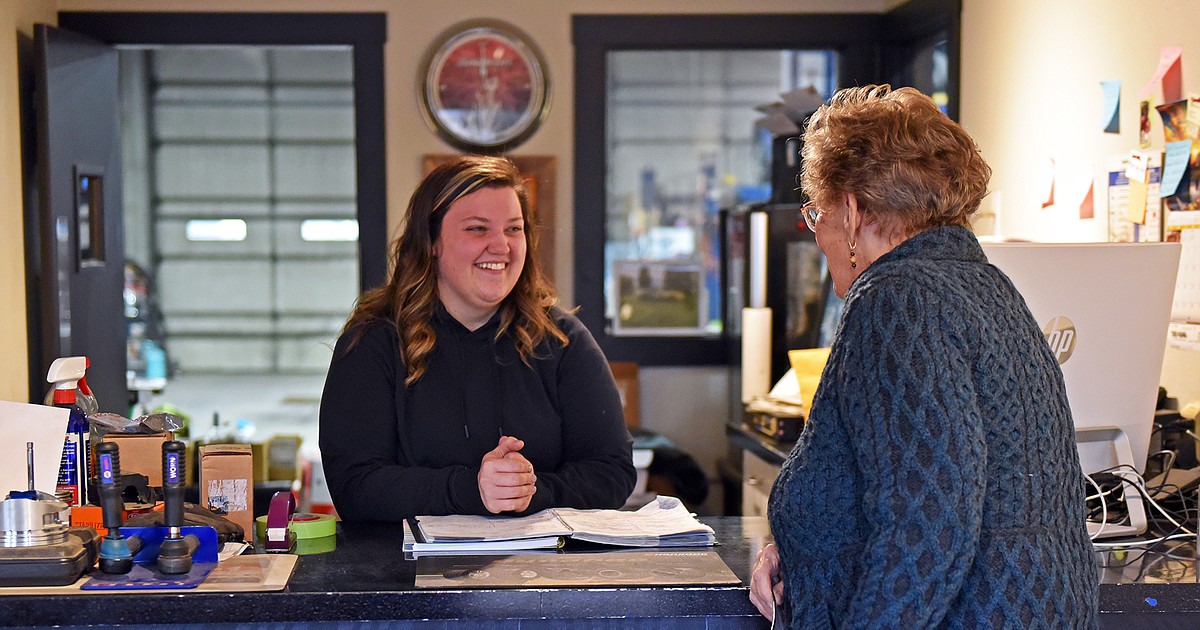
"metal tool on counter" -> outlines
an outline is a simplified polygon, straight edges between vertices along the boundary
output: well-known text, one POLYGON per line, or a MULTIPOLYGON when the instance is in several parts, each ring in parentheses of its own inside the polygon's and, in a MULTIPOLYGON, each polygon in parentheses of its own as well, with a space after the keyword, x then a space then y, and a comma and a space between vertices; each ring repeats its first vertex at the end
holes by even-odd
POLYGON ((157 563, 159 572, 172 575, 190 572, 193 562, 192 555, 200 544, 195 535, 182 536, 180 532, 184 522, 184 497, 185 483, 184 478, 186 445, 180 441, 173 440, 162 444, 163 463, 164 526, 168 528, 167 537, 161 542, 157 563))
POLYGON ((113 574, 128 574, 133 566, 133 557, 140 549, 143 541, 139 536, 124 537, 120 529, 123 523, 122 512, 124 505, 122 488, 117 482, 121 475, 119 449, 118 444, 111 442, 100 442, 95 448, 98 471, 98 486, 102 509, 103 523, 108 532, 101 541, 99 567, 102 572, 113 574))
POLYGON ((35 490, 33 443, 26 444, 28 489, 10 491, 0 503, 0 586, 38 586, 71 584, 95 562, 96 533, 91 527, 70 527, 63 522, 69 506, 52 495, 35 490))
MULTIPOLYGON (((26 448, 27 470, 27 490, 23 491, 12 490, 7 497, 7 499, 38 499, 38 493, 35 488, 34 446, 33 442, 26 442, 26 448)), ((50 499, 56 499, 56 497, 45 495, 50 499)))

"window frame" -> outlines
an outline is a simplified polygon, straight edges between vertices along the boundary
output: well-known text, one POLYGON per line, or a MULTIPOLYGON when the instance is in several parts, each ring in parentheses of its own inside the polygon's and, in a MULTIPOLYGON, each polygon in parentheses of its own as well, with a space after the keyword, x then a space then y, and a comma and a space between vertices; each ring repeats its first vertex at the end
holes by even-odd
POLYGON ((581 309, 576 314, 589 329, 611 361, 632 361, 642 365, 718 365, 730 362, 728 336, 661 337, 657 336, 617 337, 608 333, 605 318, 604 273, 607 232, 606 182, 607 168, 607 52, 639 50, 775 50, 826 49, 838 51, 838 86, 876 82, 880 74, 880 45, 883 14, 847 14, 639 15, 573 15, 572 36, 575 49, 574 266, 574 296, 581 309))
POLYGON ((383 13, 287 13, 62 11, 58 13, 58 27, 98 39, 110 45, 246 45, 250 46, 347 45, 353 48, 354 95, 355 101, 356 213, 359 224, 359 285, 363 291, 385 283, 387 268, 387 219, 384 72, 383 48, 387 38, 387 15, 383 13))

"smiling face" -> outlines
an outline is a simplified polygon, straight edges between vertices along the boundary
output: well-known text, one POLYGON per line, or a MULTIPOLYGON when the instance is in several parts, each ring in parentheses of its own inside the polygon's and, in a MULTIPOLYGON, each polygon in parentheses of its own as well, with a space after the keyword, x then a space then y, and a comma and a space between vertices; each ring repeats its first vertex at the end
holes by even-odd
POLYGON ((439 297, 451 315, 471 331, 486 323, 513 289, 524 268, 527 248, 526 243, 525 222, 516 192, 510 187, 486 187, 466 195, 451 204, 442 220, 439 234, 433 245, 433 254, 436 260, 439 297))

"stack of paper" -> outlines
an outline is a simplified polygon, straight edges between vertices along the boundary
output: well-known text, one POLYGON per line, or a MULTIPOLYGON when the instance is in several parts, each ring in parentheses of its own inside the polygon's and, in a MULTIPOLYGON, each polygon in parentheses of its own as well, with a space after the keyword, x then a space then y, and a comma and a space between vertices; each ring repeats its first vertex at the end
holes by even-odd
POLYGON ((699 522, 676 497, 660 496, 637 511, 601 510, 586 510, 567 508, 552 508, 524 517, 451 515, 447 516, 419 516, 411 527, 411 544, 406 536, 405 551, 439 551, 464 552, 556 548, 566 538, 616 546, 645 547, 707 546, 716 543, 712 528, 699 522))

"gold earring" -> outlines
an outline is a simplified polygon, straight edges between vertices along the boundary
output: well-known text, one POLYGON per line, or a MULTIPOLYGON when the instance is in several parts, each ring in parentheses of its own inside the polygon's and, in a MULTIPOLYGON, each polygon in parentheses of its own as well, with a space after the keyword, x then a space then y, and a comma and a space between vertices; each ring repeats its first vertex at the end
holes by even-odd
POLYGON ((850 240, 848 243, 850 251, 850 256, 849 258, 852 268, 857 268, 856 245, 854 241, 850 240))

